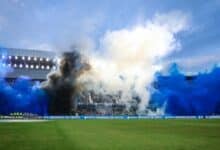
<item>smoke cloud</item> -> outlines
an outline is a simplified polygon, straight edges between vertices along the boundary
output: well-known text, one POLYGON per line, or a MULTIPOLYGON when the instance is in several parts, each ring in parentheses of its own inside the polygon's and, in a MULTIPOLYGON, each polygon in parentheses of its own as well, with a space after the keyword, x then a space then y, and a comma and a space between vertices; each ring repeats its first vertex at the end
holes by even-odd
POLYGON ((26 77, 20 77, 17 79, 12 83, 11 84, 4 79, 5 75, 10 71, 12 71, 12 68, 7 67, 3 66, 3 64, 4 60, 2 58, 0 61, 0 114, 3 115, 7 115, 11 113, 17 112, 22 113, 29 113, 41 115, 47 115, 47 102, 48 98, 46 94, 41 88, 40 83, 36 82, 33 83, 30 78, 26 77))
MULTIPOLYGON (((42 84, 42 90, 48 94, 49 98, 49 106, 48 110, 49 114, 69 114, 72 110, 75 99, 77 96, 92 92, 98 95, 119 95, 116 101, 119 103, 126 104, 128 110, 132 105, 136 105, 138 109, 138 113, 145 113, 151 96, 150 90, 155 77, 154 74, 162 68, 161 60, 173 52, 180 49, 181 45, 175 35, 185 30, 188 28, 188 17, 180 12, 171 12, 163 15, 159 14, 154 16, 154 18, 143 23, 123 29, 107 31, 101 39, 98 50, 94 51, 78 51, 68 52, 63 54, 57 71, 53 72, 48 75, 48 80, 42 84)), ((33 89, 33 87, 29 85, 29 81, 25 79, 24 85, 27 85, 28 89, 33 89)), ((25 99, 30 103, 33 97, 30 99, 25 99)), ((90 101, 94 102, 92 98, 90 95, 90 101)), ((34 93, 33 96, 39 96, 34 93)), ((20 78, 18 83, 21 83, 20 78)), ((102 99, 104 103, 106 101, 102 99)), ((148 112, 151 111, 149 108, 148 112)))
POLYGON ((87 90, 92 90, 98 93, 103 93, 116 94, 120 91, 121 95, 119 102, 129 105, 134 102, 138 103, 138 107, 140 112, 144 111, 149 101, 150 97, 149 89, 154 79, 155 72, 160 70, 162 66, 160 63, 161 59, 165 57, 174 51, 180 49, 180 44, 174 35, 188 28, 187 16, 179 12, 172 12, 164 15, 157 14, 153 19, 149 20, 142 24, 140 24, 127 28, 106 32, 102 39, 100 41, 100 48, 99 53, 87 53, 84 55, 88 55, 89 62, 91 66, 90 70, 77 79, 86 86, 87 90), (138 97, 140 101, 138 101, 133 97, 138 97))
POLYGON ((86 71, 90 69, 90 68, 89 64, 88 64, 82 60, 82 56, 76 51, 72 51, 74 52, 69 52, 63 53, 61 60, 60 58, 59 66, 58 70, 49 74, 48 76, 48 80, 42 84, 42 88, 47 92, 50 98, 49 103, 49 108, 48 110, 49 114, 59 115, 60 114, 70 114, 73 108, 74 101, 74 97, 76 97, 78 93, 80 93, 82 88, 81 84, 77 82, 78 77, 84 73, 86 71))
POLYGON ((205 73, 201 73, 197 75, 186 78, 186 76, 179 71, 178 66, 175 64, 171 66, 168 77, 161 74, 157 74, 156 81, 156 90, 152 92, 151 98, 150 102, 149 107, 156 112, 161 109, 164 114, 175 115, 215 115, 220 113, 220 96, 219 92, 220 82, 219 78, 220 74, 220 68, 218 67, 213 68, 211 72, 205 73))

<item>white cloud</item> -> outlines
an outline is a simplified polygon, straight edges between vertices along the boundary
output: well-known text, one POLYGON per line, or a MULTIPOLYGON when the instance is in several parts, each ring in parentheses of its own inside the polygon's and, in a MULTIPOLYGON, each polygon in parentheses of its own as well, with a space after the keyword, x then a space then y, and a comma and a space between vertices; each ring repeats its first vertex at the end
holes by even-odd
POLYGON ((50 44, 46 43, 37 42, 37 43, 30 40, 22 40, 18 43, 16 44, 20 46, 20 48, 32 49, 45 50, 47 51, 54 50, 52 51, 56 50, 54 46, 50 44))
POLYGON ((1 16, 0 17, 0 32, 2 30, 6 23, 6 21, 5 17, 1 16))
MULTIPOLYGON (((220 59, 220 55, 219 54, 215 55, 211 54, 204 54, 206 55, 188 56, 190 57, 179 58, 172 60, 172 62, 175 62, 181 67, 182 71, 186 73, 187 74, 197 74, 199 72, 207 71, 211 69, 212 69, 213 65, 218 64, 220 59), (203 68, 202 70, 200 69, 203 68)), ((169 61, 165 63, 167 63, 168 66, 171 62, 171 61, 169 61)))
POLYGON ((25 4, 24 0, 10 0, 11 3, 20 7, 24 7, 25 5, 25 4))
POLYGON ((189 30, 187 29, 191 26, 189 26, 190 16, 189 14, 186 14, 180 11, 174 11, 170 12, 166 14, 156 14, 154 20, 152 21, 156 24, 164 26, 173 33, 177 33, 177 32, 185 30, 189 30))

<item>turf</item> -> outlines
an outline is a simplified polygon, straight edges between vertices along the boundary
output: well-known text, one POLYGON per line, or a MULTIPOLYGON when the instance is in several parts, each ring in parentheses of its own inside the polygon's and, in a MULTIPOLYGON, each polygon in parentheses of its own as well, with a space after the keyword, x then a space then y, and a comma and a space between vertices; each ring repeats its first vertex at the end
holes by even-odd
POLYGON ((0 123, 0 150, 72 150, 76 149, 77 150, 121 150, 119 149, 128 150, 172 150, 220 150, 220 120, 58 120, 54 121, 31 123, 0 123))

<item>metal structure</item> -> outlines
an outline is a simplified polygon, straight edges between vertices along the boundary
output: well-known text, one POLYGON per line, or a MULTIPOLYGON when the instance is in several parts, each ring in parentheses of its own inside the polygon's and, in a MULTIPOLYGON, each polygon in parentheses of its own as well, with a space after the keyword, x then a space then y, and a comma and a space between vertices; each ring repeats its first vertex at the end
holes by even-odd
POLYGON ((56 66, 55 53, 50 51, 35 50, 27 49, 7 48, 0 48, 0 52, 1 68, 4 68, 9 70, 5 77, 7 80, 12 81, 19 77, 20 76, 27 76, 34 80, 42 81, 45 80, 47 75, 51 70, 56 68, 56 66))

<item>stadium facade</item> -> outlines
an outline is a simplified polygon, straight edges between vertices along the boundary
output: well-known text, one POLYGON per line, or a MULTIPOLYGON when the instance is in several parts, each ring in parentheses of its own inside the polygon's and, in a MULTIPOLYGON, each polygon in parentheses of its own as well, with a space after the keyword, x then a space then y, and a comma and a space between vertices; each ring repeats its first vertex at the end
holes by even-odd
POLYGON ((56 68, 56 64, 55 53, 51 51, 33 50, 27 49, 7 48, 0 48, 0 55, 2 68, 8 67, 11 70, 5 75, 6 80, 10 81, 10 82, 21 76, 27 76, 31 78, 33 80, 42 81, 46 80, 47 75, 51 70, 56 68))

